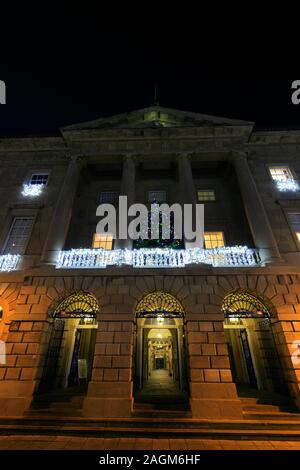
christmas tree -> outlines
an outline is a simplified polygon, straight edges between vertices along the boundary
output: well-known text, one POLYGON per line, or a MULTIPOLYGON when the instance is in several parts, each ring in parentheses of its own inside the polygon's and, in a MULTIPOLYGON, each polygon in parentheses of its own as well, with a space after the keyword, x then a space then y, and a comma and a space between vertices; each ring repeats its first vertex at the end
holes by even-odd
POLYGON ((151 210, 148 214, 148 225, 147 229, 148 233, 148 239, 144 239, 140 238, 134 242, 134 249, 149 248, 161 248, 184 249, 184 244, 182 240, 175 238, 174 229, 174 215, 172 212, 170 215, 163 212, 160 208, 159 203, 155 202, 151 204, 151 210), (159 230, 159 236, 155 239, 151 239, 151 221, 155 221, 153 220, 158 220, 159 230), (169 226, 169 230, 165 230, 168 228, 169 226))

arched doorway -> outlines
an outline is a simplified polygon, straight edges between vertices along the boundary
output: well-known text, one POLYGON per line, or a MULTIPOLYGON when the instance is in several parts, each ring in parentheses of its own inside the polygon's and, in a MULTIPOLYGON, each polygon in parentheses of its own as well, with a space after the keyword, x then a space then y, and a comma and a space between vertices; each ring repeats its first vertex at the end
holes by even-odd
POLYGON ((240 290, 230 293, 225 297, 222 305, 222 309, 225 318, 224 323, 224 328, 228 349, 233 380, 236 384, 239 395, 251 394, 251 390, 255 390, 263 392, 267 392, 288 393, 284 384, 283 376, 272 329, 271 318, 274 312, 271 304, 265 299, 255 293, 244 290, 240 290))
POLYGON ((39 388, 39 393, 44 393, 54 390, 87 388, 86 387, 91 377, 96 338, 97 322, 97 314, 100 310, 97 300, 92 294, 82 291, 72 291, 56 301, 50 309, 50 315, 53 320, 49 336, 48 348, 46 353, 42 376, 39 388))
POLYGON ((134 363, 135 369, 134 379, 135 403, 150 403, 163 406, 182 403, 182 405, 188 401, 187 386, 186 352, 184 322, 184 310, 182 305, 173 295, 163 292, 154 292, 143 297, 137 305, 136 312, 135 359, 134 363))

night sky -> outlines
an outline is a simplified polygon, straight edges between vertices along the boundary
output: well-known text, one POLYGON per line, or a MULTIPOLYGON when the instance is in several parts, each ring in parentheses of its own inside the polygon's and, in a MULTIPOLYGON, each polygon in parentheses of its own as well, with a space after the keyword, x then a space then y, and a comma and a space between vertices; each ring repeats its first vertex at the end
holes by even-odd
POLYGON ((242 72, 229 75, 224 67, 218 72, 207 63, 201 53, 202 43, 186 41, 180 48, 167 41, 158 40, 151 34, 130 36, 124 32, 100 28, 89 31, 88 26, 74 34, 75 25, 61 33, 61 28, 55 26, 50 35, 33 31, 29 34, 10 35, 1 51, 0 78, 7 83, 7 105, 0 105, 0 135, 28 135, 57 133, 62 126, 149 106, 153 100, 155 83, 158 84, 160 105, 201 113, 255 121, 258 128, 300 128, 300 107, 291 103, 291 83, 297 76, 286 79, 261 79, 259 74, 248 74, 244 67, 242 72))

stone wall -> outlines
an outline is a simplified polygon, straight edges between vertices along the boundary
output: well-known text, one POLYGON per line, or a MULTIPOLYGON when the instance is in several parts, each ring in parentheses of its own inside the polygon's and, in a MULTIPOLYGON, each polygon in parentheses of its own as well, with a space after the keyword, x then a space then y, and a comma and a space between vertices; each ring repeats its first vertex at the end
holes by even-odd
POLYGON ((238 289, 249 289, 262 295, 272 303, 277 313, 272 319, 273 331, 286 383, 300 408, 300 364, 292 361, 292 356, 295 352, 295 342, 300 340, 300 275, 257 275, 253 274, 227 275, 166 275, 126 276, 122 270, 122 276, 117 275, 108 277, 103 274, 98 276, 46 276, 27 278, 24 283, 0 283, 0 303, 4 309, 4 327, 2 335, 6 342, 7 356, 6 364, 0 365, 0 415, 21 415, 29 406, 40 379, 48 342, 51 323, 48 313, 49 306, 60 296, 72 289, 82 289, 94 293, 102 310, 99 315, 93 374, 84 405, 84 415, 89 416, 130 416, 133 401, 132 388, 132 367, 135 309, 138 300, 147 293, 162 289, 176 296, 182 303, 186 312, 186 317, 191 409, 194 417, 236 418, 241 417, 241 408, 231 376, 227 347, 224 333, 221 306, 224 297, 228 292, 238 289))

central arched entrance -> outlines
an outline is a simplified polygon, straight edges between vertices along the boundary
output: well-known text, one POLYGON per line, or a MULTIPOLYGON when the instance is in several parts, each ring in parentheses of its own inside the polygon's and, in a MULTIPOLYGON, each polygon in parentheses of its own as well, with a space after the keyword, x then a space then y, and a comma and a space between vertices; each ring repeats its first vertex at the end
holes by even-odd
POLYGON ((138 303, 136 310, 135 360, 134 388, 135 394, 135 403, 146 403, 159 405, 163 408, 178 404, 184 404, 188 401, 185 336, 184 325, 184 309, 180 302, 172 295, 164 292, 155 292, 147 295, 138 303))
POLYGON ((66 390, 71 391, 86 388, 88 383, 91 378, 96 337, 97 325, 97 314, 100 310, 97 300, 92 294, 82 291, 72 291, 57 300, 50 309, 50 316, 53 319, 49 336, 48 347, 46 352, 44 366, 39 388, 39 393, 44 393, 53 390, 66 390))

